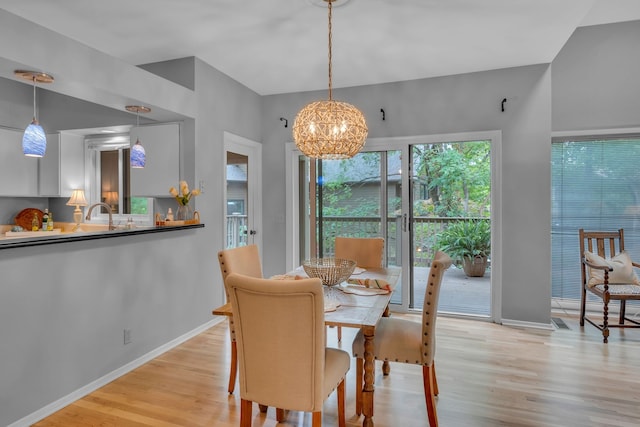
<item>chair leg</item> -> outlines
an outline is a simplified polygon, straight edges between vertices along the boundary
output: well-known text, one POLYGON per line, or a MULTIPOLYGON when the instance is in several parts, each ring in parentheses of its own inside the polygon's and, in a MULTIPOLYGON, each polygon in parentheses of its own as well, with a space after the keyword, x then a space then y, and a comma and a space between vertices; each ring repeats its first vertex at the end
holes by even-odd
POLYGON ((252 401, 241 399, 241 410, 240 423, 240 427, 251 427, 252 415, 252 401))
POLYGON ((585 321, 586 301, 586 291, 584 283, 582 286, 581 296, 580 317, 580 326, 584 326, 585 321))
POLYGON ((433 386, 433 393, 436 397, 437 396, 439 395, 439 391, 437 381, 436 371, 435 366, 435 362, 432 362, 432 366, 433 386))
POLYGON ((231 359, 229 379, 228 390, 229 394, 233 394, 235 386, 238 360, 237 359, 237 344, 235 340, 232 340, 231 345, 231 359))
POLYGON ((423 366, 423 376, 424 390, 427 409, 428 418, 430 427, 437 427, 438 423, 436 409, 434 391, 434 387, 435 373, 433 364, 428 366, 423 366))
POLYGON ((338 342, 341 342, 342 336, 342 329, 339 325, 337 328, 337 336, 338 342))
POLYGON ((626 312, 626 301, 624 300, 620 300, 620 309, 619 320, 619 324, 623 325, 625 320, 626 312))
POLYGON ((610 299, 609 293, 606 290, 603 296, 603 326, 602 324, 603 343, 608 343, 609 330, 608 325, 608 306, 610 299))
POLYGON ((281 408, 276 408, 276 419, 278 423, 283 422, 285 418, 285 410, 281 408))
POLYGON ((322 427, 322 413, 321 411, 317 411, 312 413, 312 427, 322 427))
POLYGON ((346 423, 345 416, 345 380, 344 377, 338 386, 337 390, 338 410, 338 423, 339 427, 345 427, 346 423))
POLYGON ((362 413, 362 400, 363 378, 363 364, 364 360, 361 358, 356 358, 356 370, 355 393, 356 400, 355 407, 355 412, 359 417, 362 413))

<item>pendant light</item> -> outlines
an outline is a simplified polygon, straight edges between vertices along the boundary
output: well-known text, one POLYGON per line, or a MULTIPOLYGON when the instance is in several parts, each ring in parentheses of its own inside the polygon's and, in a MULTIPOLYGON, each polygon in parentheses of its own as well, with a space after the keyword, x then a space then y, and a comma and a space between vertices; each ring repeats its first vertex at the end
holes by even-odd
POLYGON ((316 101, 305 106, 297 115, 292 129, 295 143, 299 150, 308 157, 320 159, 343 159, 350 158, 359 152, 365 143, 368 131, 364 115, 354 106, 345 102, 336 101, 332 99, 332 4, 337 0, 324 0, 328 5, 328 100, 316 101))
POLYGON ((51 75, 41 72, 25 70, 15 70, 14 74, 21 78, 32 81, 33 85, 33 120, 26 128, 23 136, 22 145, 24 155, 31 157, 43 157, 46 150, 46 136, 44 130, 36 118, 36 82, 43 83, 50 83, 55 80, 51 75))
MULTIPOLYGON (((146 161, 146 153, 144 148, 140 142, 139 138, 137 138, 135 144, 131 146, 130 157, 130 164, 132 168, 144 168, 146 161)), ((139 113, 148 113, 152 110, 149 107, 133 105, 130 105, 125 107, 127 111, 136 112, 136 127, 139 127, 139 113)))

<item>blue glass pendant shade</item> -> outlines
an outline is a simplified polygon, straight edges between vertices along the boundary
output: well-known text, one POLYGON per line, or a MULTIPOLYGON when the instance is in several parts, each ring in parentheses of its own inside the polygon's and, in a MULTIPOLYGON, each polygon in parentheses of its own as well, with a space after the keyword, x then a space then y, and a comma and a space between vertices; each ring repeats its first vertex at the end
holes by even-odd
POLYGON ((22 142, 23 152, 25 156, 36 157, 43 157, 46 150, 46 136, 42 127, 38 124, 37 120, 34 119, 30 125, 25 130, 22 142))
POLYGON ((144 147, 141 145, 138 139, 131 149, 130 156, 130 164, 132 168, 145 168, 146 155, 144 147))

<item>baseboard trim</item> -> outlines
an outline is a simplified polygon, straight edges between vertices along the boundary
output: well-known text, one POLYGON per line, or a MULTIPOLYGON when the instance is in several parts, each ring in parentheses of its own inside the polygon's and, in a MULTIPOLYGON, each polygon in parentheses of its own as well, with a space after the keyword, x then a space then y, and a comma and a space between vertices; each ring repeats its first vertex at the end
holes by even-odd
POLYGON ((92 382, 53 402, 38 410, 9 425, 8 427, 28 427, 105 385, 137 368, 208 329, 224 320, 222 317, 217 317, 202 325, 180 336, 153 350, 92 382))
POLYGON ((553 331, 556 328, 550 323, 543 323, 522 321, 510 319, 502 319, 501 324, 505 326, 520 327, 525 328, 536 329, 549 330, 553 331))

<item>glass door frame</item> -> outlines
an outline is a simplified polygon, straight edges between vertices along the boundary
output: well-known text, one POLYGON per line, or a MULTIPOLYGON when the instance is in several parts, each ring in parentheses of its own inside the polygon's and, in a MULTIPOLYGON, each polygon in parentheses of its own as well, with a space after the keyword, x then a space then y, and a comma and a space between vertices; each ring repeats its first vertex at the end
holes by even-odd
MULTIPOLYGON (((497 323, 501 322, 502 280, 502 247, 501 243, 502 219, 502 182, 501 178, 502 162, 502 138, 501 131, 480 131, 472 132, 411 136, 405 137, 369 138, 362 151, 382 151, 397 150, 402 152, 402 216, 407 219, 411 217, 410 196, 409 150, 412 145, 421 144, 483 140, 491 140, 491 257, 492 261, 491 282, 491 315, 488 319, 497 323)), ((285 220, 287 225, 286 230, 286 270, 289 271, 299 265, 299 215, 298 211, 299 201, 298 159, 301 154, 292 142, 286 144, 286 162, 285 166, 286 198, 285 220)), ((402 303, 390 305, 393 311, 402 312, 408 311, 409 301, 409 280, 402 280, 402 303)), ((405 226, 402 231, 402 251, 406 254, 410 254, 410 226, 405 226)), ((411 277, 412 268, 410 259, 402 259, 402 277, 411 277)))

